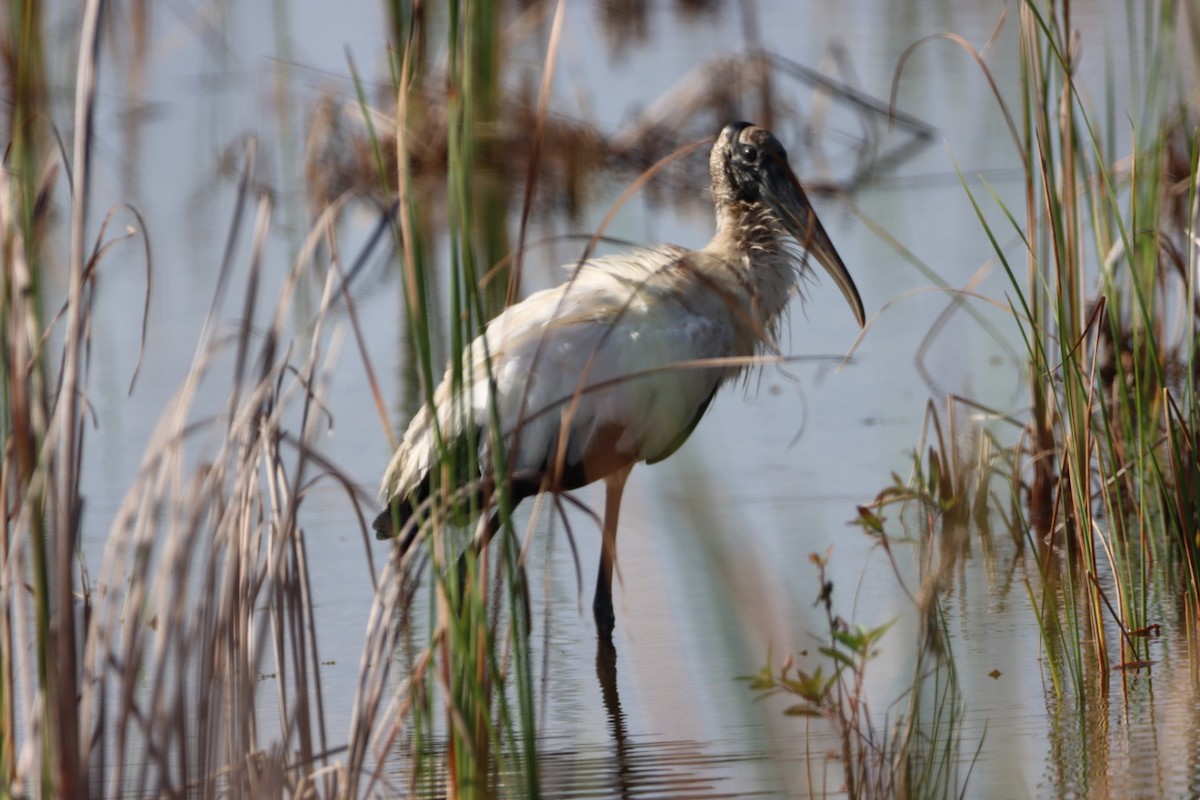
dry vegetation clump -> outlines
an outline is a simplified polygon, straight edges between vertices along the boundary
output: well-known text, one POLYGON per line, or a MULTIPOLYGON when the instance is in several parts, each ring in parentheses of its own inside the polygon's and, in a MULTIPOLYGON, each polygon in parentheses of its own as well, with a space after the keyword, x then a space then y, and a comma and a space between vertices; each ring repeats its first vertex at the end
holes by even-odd
MULTIPOLYGON (((486 111, 487 123, 474 128, 472 185, 492 186, 505 195, 513 211, 519 206, 530 164, 536 164, 536 214, 561 213, 574 220, 588 202, 594 185, 621 186, 688 144, 709 138, 729 120, 750 117, 802 141, 818 172, 807 185, 809 191, 849 191, 895 167, 930 142, 934 129, 839 81, 765 51, 716 58, 696 68, 617 130, 607 134, 590 123, 551 113, 539 121, 536 93, 527 81, 510 90, 500 86, 501 99, 486 111), (837 155, 824 152, 826 117, 809 117, 797 98, 806 91, 811 105, 832 103, 855 115, 862 134, 841 143, 837 155), (885 146, 887 125, 896 127, 896 142, 885 146)), ((313 105, 307 132, 305 172, 311 207, 320 209, 348 191, 382 205, 389 201, 397 166, 395 98, 385 93, 377 107, 356 103, 327 88, 313 105)), ((451 109, 443 78, 427 71, 406 100, 409 112, 404 140, 407 170, 419 196, 432 199, 430 206, 440 207, 449 166, 451 109)), ((707 166, 702 159, 684 159, 664 167, 645 185, 650 201, 701 207, 709 202, 696 187, 707 185, 707 166)))

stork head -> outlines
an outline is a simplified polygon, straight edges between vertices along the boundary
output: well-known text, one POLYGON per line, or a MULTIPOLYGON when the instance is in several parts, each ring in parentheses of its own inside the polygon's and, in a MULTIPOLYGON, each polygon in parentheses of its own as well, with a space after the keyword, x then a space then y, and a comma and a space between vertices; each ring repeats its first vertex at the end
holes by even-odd
POLYGON ((817 217, 788 162, 786 151, 771 132, 745 122, 735 122, 726 126, 719 135, 710 158, 714 202, 720 207, 723 203, 765 207, 791 237, 823 266, 838 286, 849 304, 860 326, 865 325, 865 312, 857 289, 849 273, 817 217))

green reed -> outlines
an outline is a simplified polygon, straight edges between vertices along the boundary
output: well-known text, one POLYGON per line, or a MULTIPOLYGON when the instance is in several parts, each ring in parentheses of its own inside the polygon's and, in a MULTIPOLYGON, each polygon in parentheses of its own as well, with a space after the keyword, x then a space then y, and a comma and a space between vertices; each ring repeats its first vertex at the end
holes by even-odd
MULTIPOLYGON (((1152 574, 1155 564, 1170 564, 1174 535, 1162 491, 1170 485, 1160 441, 1170 428, 1164 401, 1180 390, 1167 376, 1181 362, 1179 345, 1167 338, 1168 315, 1181 294, 1196 296, 1161 267, 1171 233, 1163 211, 1169 186, 1163 159, 1174 112, 1169 110, 1175 4, 1167 2, 1129 8, 1132 86, 1147 86, 1132 126, 1132 153, 1119 173, 1111 124, 1105 140, 1075 80, 1078 45, 1071 42, 1069 2, 1051 8, 1047 15, 1028 2, 1020 14, 1023 81, 1029 281, 1027 289, 1031 314, 1025 330, 1032 350, 1031 385, 1047 413, 1033 420, 1032 440, 1050 445, 1050 450, 1034 450, 1035 484, 1044 495, 1033 506, 1051 510, 1049 519, 1031 519, 1038 541, 1061 541, 1068 557, 1061 566, 1054 548, 1038 547, 1049 596, 1060 577, 1068 622, 1065 654, 1082 657, 1080 644, 1090 641, 1093 672, 1103 686, 1111 662, 1126 663, 1146 658, 1143 640, 1128 634, 1151 624, 1146 616, 1152 583, 1170 576, 1152 574), (1089 298, 1087 286, 1099 284, 1098 294, 1089 298)), ((1075 660, 1076 684, 1083 672, 1075 660)))
MULTIPOLYGON (((23 785, 44 795, 81 788, 83 766, 77 758, 77 628, 74 563, 79 533, 78 455, 83 413, 76 392, 82 364, 82 321, 88 299, 84 265, 82 221, 87 197, 77 195, 71 211, 70 299, 60 330, 67 342, 60 353, 43 336, 48 315, 41 274, 47 255, 53 195, 59 186, 59 164, 48 156, 52 149, 47 67, 43 39, 43 8, 34 2, 16 2, 4 10, 3 70, 8 116, 4 165, 0 168, 0 233, 3 238, 3 290, 0 296, 0 320, 4 333, 4 369, 2 408, 6 445, 0 474, 5 510, 4 536, 0 544, 5 601, 0 633, 0 787, 6 794, 23 785), (18 766, 22 742, 31 743, 29 720, 36 720, 37 774, 22 774, 18 766), (36 695, 19 696, 21 674, 32 680, 36 695)), ((86 190, 87 129, 76 132, 75 153, 82 176, 76 175, 74 191, 86 190)), ((92 67, 94 41, 82 37, 80 77, 92 67)), ((84 116, 90 113, 90 88, 82 88, 78 106, 84 116)))
MULTIPOLYGON (((432 667, 408 686, 429 713, 440 704, 445 714, 423 713, 412 731, 413 783, 428 784, 438 773, 453 797, 494 797, 501 785, 515 796, 538 796, 534 682, 527 620, 531 614, 518 536, 511 522, 511 503, 503 486, 488 506, 471 493, 464 499, 454 499, 453 489, 480 472, 476 451, 442 440, 434 473, 445 484, 433 486, 431 495, 444 498, 430 515, 421 536, 431 560, 429 642, 417 651, 416 662, 428 657, 432 667), (499 533, 491 546, 477 553, 470 544, 474 523, 465 532, 456 525, 498 512, 499 533)), ((447 160, 445 177, 448 265, 438 265, 422 242, 419 204, 410 170, 409 122, 428 112, 419 102, 427 89, 416 77, 430 74, 429 66, 418 62, 428 38, 426 17, 402 8, 394 17, 404 26, 404 43, 396 72, 400 126, 397 139, 401 191, 399 243, 410 351, 416 359, 421 402, 433 403, 433 388, 443 373, 436 343, 445 342, 453 385, 470 389, 471 365, 461 354, 503 304, 505 280, 492 280, 483 291, 484 276, 507 255, 508 193, 498 186, 493 169, 501 65, 497 5, 483 2, 451 2, 445 9, 447 75, 431 79, 445 82, 447 160), (435 307, 438 269, 445 269, 447 332, 438 330, 435 307)), ((498 424, 492 424, 493 472, 507 474, 498 424)), ((470 407, 455 407, 469 429, 473 425, 470 407)))
POLYGON ((1010 206, 985 183, 986 196, 962 181, 1009 280, 1012 311, 1026 350, 1029 397, 1029 417, 1013 467, 1024 505, 1022 515, 1042 580, 1037 610, 1054 673, 1082 692, 1086 672, 1105 686, 1110 665, 1145 659, 1145 641, 1135 634, 1153 622, 1147 616, 1153 585, 1174 579, 1163 567, 1183 561, 1190 594, 1197 597, 1189 525, 1197 513, 1189 458, 1195 395, 1190 389, 1194 360, 1194 291, 1188 271, 1171 268, 1172 254, 1192 253, 1192 212, 1172 219, 1168 211, 1181 186, 1191 199, 1195 160, 1188 161, 1184 181, 1170 166, 1172 132, 1191 116, 1174 106, 1176 86, 1175 22, 1179 9, 1171 0, 1128 5, 1129 64, 1109 64, 1101 109, 1093 107, 1094 92, 1080 84, 1079 67, 1084 47, 1099 48, 1103 42, 1081 42, 1071 23, 1071 0, 1022 1, 1017 14, 1019 89, 1016 104, 1006 102, 980 54, 971 53, 993 86, 1021 168, 1021 207, 1010 206), (1120 120, 1113 100, 1121 69, 1127 70, 1136 109, 1120 120), (1128 154, 1117 153, 1123 133, 1131 140, 1128 154), (1019 255, 1003 243, 1018 241, 1019 255))

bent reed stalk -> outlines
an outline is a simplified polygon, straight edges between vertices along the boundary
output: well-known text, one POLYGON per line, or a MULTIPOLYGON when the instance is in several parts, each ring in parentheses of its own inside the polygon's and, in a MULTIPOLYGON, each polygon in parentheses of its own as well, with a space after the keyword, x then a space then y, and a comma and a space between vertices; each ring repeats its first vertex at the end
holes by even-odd
MULTIPOLYGON (((72 357, 80 361, 80 386, 87 386, 89 338, 63 338, 56 353, 51 329, 41 327, 23 230, 13 213, 14 184, 0 171, 0 220, 6 241, 6 413, 10 442, 27 441, 37 457, 32 473, 21 472, 22 448, 7 446, 3 468, 6 508, 3 585, 3 791, 17 795, 66 796, 217 795, 267 797, 318 791, 324 796, 353 796, 359 780, 379 766, 345 760, 325 720, 302 506, 314 484, 332 479, 347 492, 350 518, 361 505, 372 503, 318 451, 313 439, 326 423, 323 398, 339 333, 326 330, 345 278, 336 263, 324 272, 321 309, 310 319, 293 319, 288 310, 298 285, 308 278, 326 219, 320 221, 279 292, 265 328, 258 325, 263 255, 273 209, 270 193, 259 185, 252 145, 241 180, 242 197, 225 252, 233 252, 249 213, 254 226, 242 308, 231 333, 219 322, 236 265, 228 258, 189 374, 162 416, 112 527, 95 583, 88 578, 79 545, 82 504, 77 478, 64 498, 56 472, 79 467, 53 454, 53 431, 46 422, 63 413, 65 383, 39 378, 72 357), (197 392, 225 375, 230 383, 219 408, 205 408, 197 392), (66 639, 80 646, 77 668, 62 653, 66 639), (71 514, 50 513, 66 505, 71 514), (289 341, 290 327, 302 332, 289 341)), ((391 662, 386 656, 368 661, 361 678, 357 728, 348 733, 350 754, 367 753, 364 742, 395 724, 368 708, 387 699, 371 691, 391 662)), ((90 332, 95 279, 112 241, 104 224, 81 276, 79 329, 90 332)), ((72 417, 81 437, 88 406, 84 389, 72 417)), ((367 633, 373 643, 394 626, 384 616, 367 633)), ((372 562, 363 515, 357 511, 369 566, 372 562)))

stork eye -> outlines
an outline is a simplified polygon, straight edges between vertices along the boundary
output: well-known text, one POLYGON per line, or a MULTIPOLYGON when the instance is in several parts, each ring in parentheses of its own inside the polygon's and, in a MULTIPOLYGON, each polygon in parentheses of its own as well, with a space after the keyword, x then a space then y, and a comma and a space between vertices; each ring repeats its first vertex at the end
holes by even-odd
POLYGON ((758 151, 753 145, 742 145, 741 150, 741 154, 744 160, 750 163, 754 163, 758 157, 758 151))

